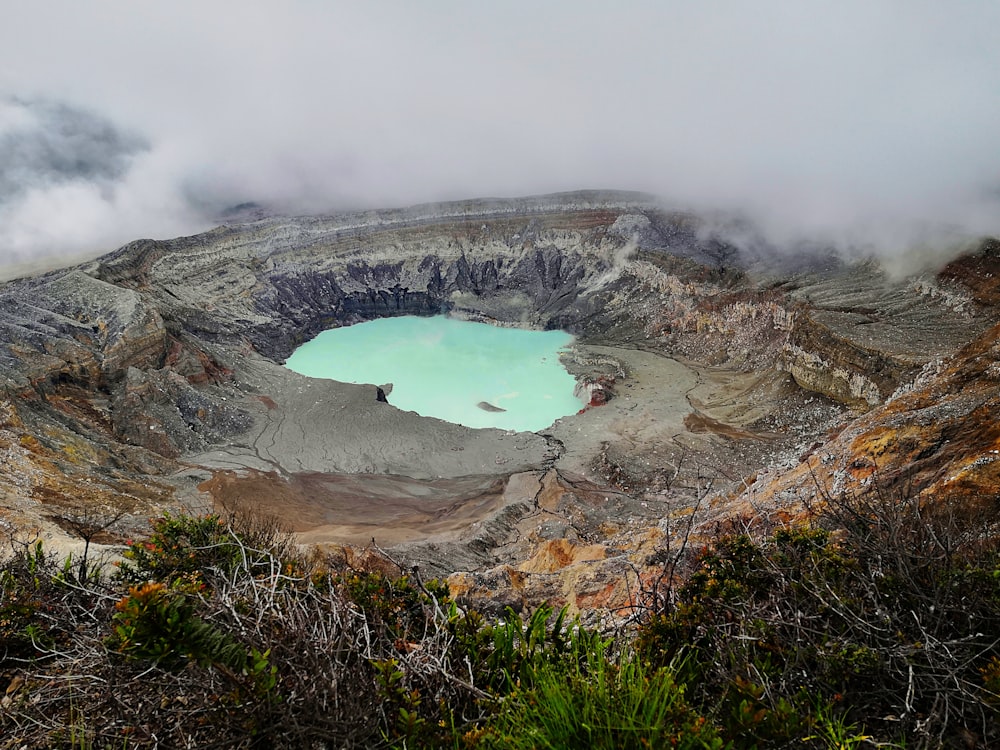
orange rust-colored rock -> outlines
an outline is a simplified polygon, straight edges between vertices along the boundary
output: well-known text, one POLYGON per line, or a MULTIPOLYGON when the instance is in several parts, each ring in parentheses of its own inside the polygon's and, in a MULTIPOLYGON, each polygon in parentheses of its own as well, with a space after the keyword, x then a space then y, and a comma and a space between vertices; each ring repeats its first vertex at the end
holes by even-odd
MULTIPOLYGON (((146 519, 173 500, 173 488, 149 475, 138 481, 129 471, 135 460, 134 449, 116 443, 111 436, 107 418, 70 388, 61 394, 55 395, 42 404, 27 405, 22 399, 0 399, 0 452, 5 458, 0 464, 0 502, 9 531, 32 529, 43 530, 47 545, 52 542, 54 529, 61 529, 71 537, 75 534, 71 522, 101 522, 126 512, 108 533, 91 539, 98 543, 122 542, 122 534, 133 534, 145 527, 146 519), (84 435, 55 419, 39 430, 29 407, 50 410, 66 419, 73 416, 78 420, 72 424, 86 424, 91 428, 84 435), (93 473, 95 465, 104 468, 100 474, 93 473)), ((162 471, 168 467, 154 457, 144 464, 150 471, 162 471)))
POLYGON ((618 612, 629 607, 630 602, 624 601, 621 595, 622 582, 611 581, 596 590, 584 591, 577 594, 574 600, 575 607, 577 611, 594 610, 603 610, 618 612))
POLYGON ((601 560, 607 557, 607 547, 601 544, 580 545, 566 539, 559 539, 544 542, 530 558, 519 565, 518 570, 529 573, 553 573, 575 563, 596 560, 601 560))
POLYGON ((911 386, 902 389, 886 404, 861 417, 790 470, 775 476, 764 475, 739 496, 771 508, 817 495, 862 492, 876 484, 887 492, 904 492, 963 505, 981 505, 988 499, 1000 496, 1000 362, 1000 326, 994 326, 943 363, 929 365, 911 386))
POLYGON ((984 241, 978 253, 962 256, 945 266, 938 274, 938 278, 961 284, 967 288, 978 303, 992 307, 1000 306, 1000 241, 993 239, 984 241))

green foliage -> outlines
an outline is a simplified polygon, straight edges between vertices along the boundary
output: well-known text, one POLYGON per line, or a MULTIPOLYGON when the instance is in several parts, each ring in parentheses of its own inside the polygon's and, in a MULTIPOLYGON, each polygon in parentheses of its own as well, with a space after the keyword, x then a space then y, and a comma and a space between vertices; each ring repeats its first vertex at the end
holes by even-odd
POLYGON ((408 747, 431 745, 434 737, 438 736, 437 727, 431 723, 421 710, 422 699, 421 692, 417 689, 407 689, 406 684, 406 671, 396 659, 374 660, 375 679, 381 699, 389 706, 388 717, 390 723, 384 735, 396 745, 408 747))
POLYGON ((248 647, 213 623, 197 616, 195 601, 188 591, 156 582, 130 587, 128 594, 117 603, 112 621, 112 635, 106 642, 108 646, 131 659, 148 660, 165 669, 176 670, 189 661, 204 667, 221 670, 234 685, 234 698, 245 698, 248 691, 251 697, 277 700, 278 668, 269 661, 270 650, 261 651, 255 647, 248 647))
POLYGON ((845 580, 855 566, 832 541, 830 532, 815 528, 786 528, 759 542, 744 534, 720 537, 698 555, 695 570, 677 592, 673 608, 652 615, 643 625, 636 640, 636 652, 658 664, 681 656, 697 701, 715 718, 723 734, 738 748, 763 748, 779 742, 807 747, 818 742, 814 707, 817 694, 822 706, 831 706, 850 685, 868 677, 879 665, 877 653, 865 645, 851 641, 840 612, 828 606, 818 592, 835 599, 845 596, 845 580), (808 636, 801 628, 816 628, 808 636))
POLYGON ((765 686, 737 675, 732 681, 711 711, 725 737, 731 738, 734 747, 746 749, 767 747, 776 744, 794 745, 809 728, 809 716, 810 698, 801 692, 792 699, 784 696, 768 696, 765 686))
POLYGON ((64 743, 68 727, 96 747, 119 743, 184 745, 369 747, 430 748, 562 747, 801 748, 848 750, 907 738, 911 748, 940 747, 949 728, 974 724, 986 746, 997 738, 1000 698, 1000 595, 997 548, 967 525, 953 526, 927 509, 855 505, 843 511, 845 523, 778 530, 769 536, 721 535, 689 560, 691 567, 634 634, 609 637, 547 606, 521 614, 508 608, 496 622, 451 600, 445 585, 411 576, 352 570, 297 555, 270 526, 214 516, 157 518, 147 542, 130 544, 117 577, 67 575, 38 548, 27 548, 0 567, 0 631, 7 650, 4 677, 28 663, 42 679, 15 689, 11 711, 0 714, 0 733, 34 732, 29 748, 64 743))
MULTIPOLYGON (((568 620, 565 608, 556 614, 551 607, 542 606, 524 617, 508 608, 500 621, 490 623, 475 610, 462 612, 439 590, 433 595, 431 585, 424 597, 425 606, 430 595, 441 608, 433 610, 437 622, 424 620, 424 628, 443 628, 443 635, 447 636, 447 662, 463 666, 460 679, 471 688, 453 695, 450 701, 432 700, 434 685, 420 684, 408 666, 408 650, 418 654, 431 643, 395 641, 399 655, 373 662, 379 697, 386 709, 387 723, 383 730, 387 740, 399 747, 438 747, 460 742, 460 734, 471 726, 480 724, 493 714, 506 712, 505 697, 519 690, 529 690, 536 684, 539 671, 547 669, 584 674, 591 663, 588 653, 603 653, 607 644, 597 632, 581 627, 578 619, 568 620)), ((398 587, 378 587, 381 597, 400 591, 398 587)), ((404 585, 404 600, 413 602, 404 585)))
MULTIPOLYGON (((817 743, 825 750, 853 750, 857 748, 867 747, 871 745, 873 738, 859 730, 856 723, 848 721, 841 712, 835 710, 827 704, 818 703, 810 719, 814 729, 813 733, 802 740, 806 742, 817 743)), ((886 743, 879 743, 886 747, 894 747, 886 743)))
MULTIPOLYGON (((994 576, 997 545, 970 517, 965 518, 944 506, 922 505, 909 499, 869 496, 830 500, 823 526, 781 528, 768 537, 754 539, 746 534, 722 535, 698 554, 689 577, 669 592, 666 606, 648 616, 638 632, 635 649, 645 658, 662 665, 681 659, 690 673, 691 698, 714 718, 735 747, 765 747, 780 740, 806 747, 857 747, 877 723, 887 743, 900 732, 921 732, 917 746, 936 746, 947 727, 964 710, 971 720, 990 715, 985 704, 998 688, 1000 645, 987 634, 1000 632, 1000 590, 994 576), (946 691, 940 682, 941 674, 953 675, 946 691), (881 716, 901 717, 883 725, 881 716), (861 717, 870 729, 857 729, 861 717)), ((997 732, 995 713, 984 725, 997 732)))
POLYGON ((520 686, 534 685, 537 670, 547 666, 575 664, 593 650, 603 651, 605 644, 598 633, 581 627, 578 620, 566 623, 567 609, 563 608, 557 614, 548 605, 542 605, 524 619, 510 608, 506 609, 502 620, 482 629, 482 637, 487 639, 486 647, 468 656, 479 656, 479 682, 501 696, 520 686))
POLYGON ((271 575, 294 563, 289 538, 272 522, 244 515, 223 516, 212 514, 200 516, 174 515, 167 513, 162 517, 150 520, 151 532, 146 540, 129 542, 118 571, 119 580, 132 584, 157 581, 169 584, 179 579, 209 583, 217 577, 230 578, 236 573, 255 575, 271 575))
MULTIPOLYGON (((406 638, 423 632, 426 625, 426 607, 430 606, 433 595, 424 591, 407 576, 393 578, 381 572, 352 572, 333 575, 334 583, 340 587, 348 599, 352 602, 373 622, 384 628, 396 638, 406 638)), ((438 592, 438 597, 443 597, 444 593, 438 592)))
MULTIPOLYGON (((270 658, 271 653, 270 649, 262 652, 252 646, 249 650, 247 662, 243 669, 256 695, 271 701, 281 700, 276 693, 279 682, 277 666, 271 663, 270 658)), ((221 663, 221 657, 217 663, 221 663)))
POLYGON ((668 667, 650 668, 633 654, 616 664, 600 646, 563 663, 541 662, 534 670, 530 684, 517 687, 504 702, 503 709, 479 732, 468 736, 469 743, 478 748, 572 748, 617 749, 673 747, 689 750, 719 750, 727 746, 712 725, 687 704, 682 686, 678 684, 672 671, 668 667))
POLYGON ((993 656, 980 670, 984 692, 984 700, 996 709, 1000 709, 1000 656, 993 656))
POLYGON ((0 667, 6 659, 27 660, 52 644, 54 637, 60 635, 58 623, 54 623, 49 615, 54 599, 65 594, 60 585, 59 576, 52 557, 45 553, 41 540, 28 545, 0 565, 0 667))
POLYGON ((128 594, 117 603, 113 623, 113 635, 108 645, 129 657, 154 661, 168 668, 176 666, 184 659, 190 659, 204 666, 222 666, 234 672, 242 672, 248 665, 248 653, 237 641, 208 622, 196 616, 194 604, 184 593, 167 588, 164 584, 154 582, 131 588, 128 594))
POLYGON ((22 654, 31 644, 31 633, 27 630, 33 622, 40 603, 32 591, 19 580, 12 570, 0 570, 0 643, 4 644, 9 656, 12 652, 22 654))
POLYGON ((143 583, 149 581, 171 582, 182 577, 200 577, 207 571, 230 572, 242 562, 242 546, 228 528, 226 520, 216 515, 198 516, 174 516, 168 513, 161 518, 151 520, 151 533, 147 540, 131 542, 123 553, 124 560, 118 571, 122 580, 129 583, 143 583))

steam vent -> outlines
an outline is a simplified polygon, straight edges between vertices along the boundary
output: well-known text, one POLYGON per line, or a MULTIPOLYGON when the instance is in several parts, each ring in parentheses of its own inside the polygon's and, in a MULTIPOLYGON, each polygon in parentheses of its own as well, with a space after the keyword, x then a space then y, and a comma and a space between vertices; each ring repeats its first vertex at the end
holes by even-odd
POLYGON ((357 557, 371 542, 429 576, 446 577, 454 596, 489 613, 550 603, 590 617, 620 612, 656 556, 683 528, 701 539, 732 518, 766 526, 794 518, 818 497, 866 487, 876 473, 883 484, 986 508, 1000 487, 1000 325, 1000 244, 986 241, 945 266, 914 276, 887 273, 875 262, 736 251, 695 215, 666 212, 640 194, 585 192, 502 201, 474 201, 308 218, 272 217, 167 241, 138 240, 94 261, 0 286, 2 401, 0 524, 39 529, 48 546, 66 551, 83 545, 72 520, 91 509, 124 509, 126 516, 92 541, 114 549, 164 511, 248 507, 280 519, 302 543, 357 557), (442 314, 502 326, 563 330, 576 337, 563 362, 575 379, 582 409, 537 433, 471 428, 399 410, 386 384, 354 385, 304 377, 281 366, 297 345, 326 329, 385 316, 442 314))

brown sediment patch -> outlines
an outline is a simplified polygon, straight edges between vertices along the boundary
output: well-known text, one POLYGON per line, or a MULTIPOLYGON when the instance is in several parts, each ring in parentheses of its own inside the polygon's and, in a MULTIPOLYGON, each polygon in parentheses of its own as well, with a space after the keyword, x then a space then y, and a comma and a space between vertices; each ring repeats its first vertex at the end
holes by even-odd
POLYGON ((621 581, 612 581, 594 590, 580 592, 576 594, 574 604, 578 610, 608 609, 620 613, 625 610, 626 614, 632 604, 628 595, 628 587, 621 581))
POLYGON ((563 499, 566 489, 557 479, 558 475, 554 473, 548 473, 541 480, 539 489, 535 497, 536 502, 539 508, 551 512, 557 512, 559 508, 560 503, 563 499))
POLYGON ((506 477, 476 476, 454 479, 422 480, 393 475, 304 473, 284 479, 274 472, 224 470, 215 472, 212 478, 199 485, 199 489, 209 493, 216 507, 249 509, 276 517, 304 543, 367 544, 374 538, 379 544, 392 545, 435 538, 442 541, 455 538, 472 525, 497 511, 503 505, 506 477))
POLYGON ((573 564, 581 562, 603 560, 608 556, 608 548, 601 544, 577 544, 567 539, 556 539, 542 543, 532 557, 518 566, 519 570, 530 573, 554 573, 573 564))
POLYGON ((764 441, 777 439, 783 436, 779 434, 767 432, 757 432, 743 429, 714 419, 699 411, 693 411, 683 418, 684 425, 690 433, 708 433, 735 440, 751 440, 764 441))

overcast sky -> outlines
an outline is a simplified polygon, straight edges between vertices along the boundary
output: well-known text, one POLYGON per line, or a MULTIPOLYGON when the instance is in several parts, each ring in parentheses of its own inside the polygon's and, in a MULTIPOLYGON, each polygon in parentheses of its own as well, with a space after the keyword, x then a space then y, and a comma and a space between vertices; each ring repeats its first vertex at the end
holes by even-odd
POLYGON ((855 0, 586 2, 582 0, 377 2, 171 0, 159 3, 0 0, 0 264, 114 248, 130 239, 191 233, 207 227, 207 216, 241 201, 257 201, 297 212, 401 205, 461 197, 510 196, 586 188, 651 190, 672 207, 746 212, 778 243, 806 237, 908 258, 953 235, 1000 234, 1000 1, 855 0))

